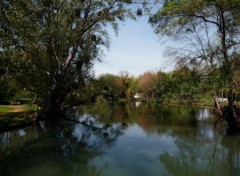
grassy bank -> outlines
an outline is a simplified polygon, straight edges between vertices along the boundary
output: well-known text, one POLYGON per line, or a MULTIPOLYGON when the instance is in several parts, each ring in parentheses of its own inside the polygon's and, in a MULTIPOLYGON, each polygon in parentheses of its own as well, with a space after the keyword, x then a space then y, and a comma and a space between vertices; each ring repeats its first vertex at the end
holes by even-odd
POLYGON ((1 105, 0 108, 0 113, 5 112, 11 112, 15 110, 16 109, 10 106, 5 106, 1 105))
POLYGON ((12 128, 26 125, 31 123, 31 116, 33 112, 37 110, 37 106, 21 105, 14 105, 16 106, 8 105, 0 105, 0 131, 4 131, 12 128))
POLYGON ((0 116, 2 113, 15 112, 31 112, 36 110, 37 108, 37 106, 35 105, 31 106, 27 105, 0 105, 0 116))

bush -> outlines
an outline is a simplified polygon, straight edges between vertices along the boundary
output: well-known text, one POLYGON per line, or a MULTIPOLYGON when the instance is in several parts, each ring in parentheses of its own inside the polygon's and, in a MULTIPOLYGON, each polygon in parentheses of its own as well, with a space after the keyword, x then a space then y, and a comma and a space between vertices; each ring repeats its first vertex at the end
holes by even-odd
POLYGON ((98 95, 96 99, 96 103, 100 103, 107 102, 107 100, 102 96, 104 95, 98 95))

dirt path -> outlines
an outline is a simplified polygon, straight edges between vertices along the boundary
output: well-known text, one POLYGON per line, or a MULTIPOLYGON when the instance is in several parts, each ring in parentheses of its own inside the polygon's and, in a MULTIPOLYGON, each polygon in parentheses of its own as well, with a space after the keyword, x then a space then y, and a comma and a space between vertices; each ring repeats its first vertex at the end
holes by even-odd
POLYGON ((10 111, 12 112, 22 112, 26 110, 26 107, 22 105, 10 105, 8 107, 12 108, 14 109, 10 111))
POLYGON ((27 110, 27 107, 24 105, 0 105, 0 113, 4 113, 19 112, 23 112, 27 110))

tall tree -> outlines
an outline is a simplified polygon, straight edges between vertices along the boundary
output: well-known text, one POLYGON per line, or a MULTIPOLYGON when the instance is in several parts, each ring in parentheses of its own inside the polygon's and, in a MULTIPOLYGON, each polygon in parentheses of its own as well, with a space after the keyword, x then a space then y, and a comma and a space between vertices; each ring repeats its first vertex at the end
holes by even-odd
POLYGON ((132 11, 131 4, 137 5, 141 4, 146 5, 146 0, 136 2, 123 0, 83 0, 79 1, 73 0, 34 0, 30 1, 26 0, 2 0, 0 6, 1 6, 0 25, 0 45, 2 52, 1 59, 6 58, 10 60, 10 65, 9 70, 13 78, 17 80, 19 86, 36 93, 37 96, 43 98, 43 106, 51 114, 55 114, 60 111, 61 104, 66 96, 74 92, 73 89, 81 88, 91 72, 90 69, 95 60, 100 58, 102 46, 109 46, 108 37, 106 27, 111 26, 117 31, 118 22, 130 17, 135 19, 135 15, 132 11))
POLYGON ((156 98, 157 95, 156 95, 158 91, 157 92, 158 86, 157 87, 158 81, 158 75, 156 73, 152 72, 148 71, 150 72, 147 72, 140 76, 138 83, 139 88, 141 93, 142 93, 142 98, 146 101, 148 101, 154 98, 156 98))

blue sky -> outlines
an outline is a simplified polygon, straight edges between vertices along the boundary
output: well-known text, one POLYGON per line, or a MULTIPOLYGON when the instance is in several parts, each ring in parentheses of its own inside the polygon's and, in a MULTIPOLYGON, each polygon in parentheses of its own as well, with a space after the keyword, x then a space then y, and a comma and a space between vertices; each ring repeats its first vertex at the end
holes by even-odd
POLYGON ((167 63, 167 60, 163 56, 163 52, 166 45, 161 41, 160 41, 158 36, 153 32, 153 28, 151 26, 148 22, 148 17, 144 16, 136 21, 128 20, 123 23, 119 25, 119 32, 117 37, 112 30, 109 31, 110 35, 110 50, 104 52, 103 63, 96 63, 94 68, 96 77, 102 74, 109 73, 118 75, 122 71, 128 71, 130 75, 138 76, 142 74, 147 71, 156 71, 160 70, 165 71, 169 71, 174 65, 167 63))

